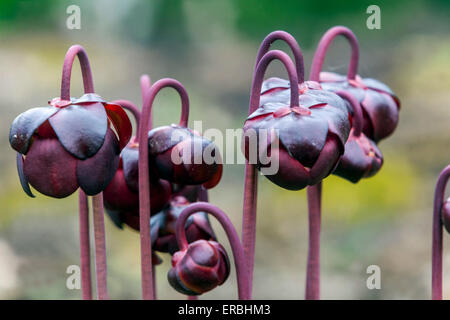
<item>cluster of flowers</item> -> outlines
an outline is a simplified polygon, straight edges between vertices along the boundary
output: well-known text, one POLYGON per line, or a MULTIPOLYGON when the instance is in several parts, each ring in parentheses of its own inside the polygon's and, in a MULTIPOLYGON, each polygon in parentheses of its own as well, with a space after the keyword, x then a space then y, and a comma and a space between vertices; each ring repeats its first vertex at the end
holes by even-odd
MULTIPOLYGON (((208 218, 208 213, 214 215, 224 227, 232 247, 238 276, 239 298, 246 299, 251 297, 256 218, 257 175, 255 171, 271 165, 258 157, 255 165, 247 161, 245 181, 242 245, 232 224, 221 210, 207 203, 207 190, 219 184, 222 173, 221 156, 214 143, 188 128, 189 102, 187 92, 177 80, 163 78, 152 85, 148 76, 141 77, 142 112, 132 103, 126 100, 107 102, 95 94, 87 56, 81 47, 75 46, 68 50, 63 69, 61 97, 50 100, 50 106, 31 109, 18 116, 11 125, 10 144, 18 153, 17 162, 20 181, 25 192, 32 197, 30 185, 43 194, 57 198, 66 197, 80 188, 80 205, 86 195, 97 197, 102 195, 107 214, 119 228, 125 224, 141 233, 142 278, 144 298, 154 298, 153 266, 161 261, 154 251, 172 254, 172 268, 168 274, 169 282, 178 291, 193 297, 211 290, 226 281, 230 271, 229 259, 225 250, 217 240, 208 218), (156 94, 164 87, 173 87, 180 94, 182 109, 180 123, 152 129, 151 110, 156 94), (77 100, 70 97, 70 72, 75 55, 80 57, 86 94, 77 100), (216 159, 213 163, 199 162, 195 150, 202 153, 211 149, 216 159), (132 125, 124 109, 128 109, 136 119, 136 136, 132 137, 132 125), (173 154, 179 155, 180 161, 173 162, 173 154)), ((266 176, 270 181, 287 190, 299 190, 311 185, 310 216, 319 216, 319 225, 313 223, 311 243, 320 230, 320 182, 332 173, 353 182, 375 175, 383 165, 383 158, 377 144, 393 133, 398 123, 399 100, 387 86, 376 80, 357 76, 359 52, 356 36, 346 27, 334 27, 324 34, 314 57, 309 80, 305 82, 303 57, 299 45, 291 35, 282 31, 273 32, 264 39, 257 55, 249 105, 249 114, 244 125, 243 151, 248 161, 252 153, 249 132, 274 131, 277 137, 256 141, 256 149, 270 155, 270 161, 279 161, 279 171, 266 176), (331 42, 338 35, 345 36, 351 44, 352 52, 347 76, 321 71, 326 52, 331 42), (277 78, 263 79, 266 69, 272 60, 280 60, 286 68, 289 80, 277 78), (275 40, 284 40, 292 49, 295 63, 282 51, 268 49, 275 40)), ((310 246, 306 298, 318 298, 318 244, 310 246)), ((95 253, 102 254, 103 245, 100 240, 95 253)), ((94 229, 101 234, 102 228, 95 229, 95 211, 94 207, 94 229)))

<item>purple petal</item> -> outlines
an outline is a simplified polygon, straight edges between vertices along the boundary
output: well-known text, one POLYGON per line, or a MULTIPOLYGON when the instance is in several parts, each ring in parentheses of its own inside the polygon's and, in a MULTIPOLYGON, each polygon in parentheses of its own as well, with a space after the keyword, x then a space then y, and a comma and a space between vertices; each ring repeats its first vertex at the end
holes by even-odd
POLYGON ((19 178, 21 185, 25 193, 29 196, 33 198, 35 197, 31 190, 29 186, 28 181, 23 171, 23 160, 24 162, 23 156, 19 153, 17 153, 16 161, 19 178))
POLYGON ((48 118, 55 114, 59 109, 54 107, 41 107, 30 109, 22 113, 14 119, 10 129, 9 140, 12 148, 20 153, 25 154, 27 153, 30 145, 30 141, 33 134, 41 124, 45 122, 48 118))
POLYGON ((132 134, 132 126, 130 121, 126 113, 121 106, 114 104, 106 104, 105 107, 107 114, 118 134, 119 139, 120 149, 122 149, 126 146, 130 139, 132 134))
POLYGON ((122 150, 121 155, 123 170, 126 183, 131 191, 138 193, 138 164, 139 152, 137 147, 133 147, 127 146, 122 150))
POLYGON ((76 164, 77 160, 68 153, 57 139, 35 139, 28 152, 24 162, 24 173, 30 184, 38 191, 46 195, 57 198, 63 198, 68 196, 77 190, 78 186, 76 174, 76 164))
POLYGON ((171 148, 185 139, 190 137, 194 134, 187 128, 181 127, 177 125, 172 125, 170 126, 164 126, 153 129, 148 133, 149 153, 153 155, 159 154, 164 152, 171 148))
POLYGON ((78 159, 83 160, 93 156, 102 146, 108 126, 106 111, 102 103, 91 103, 80 105, 70 105, 62 109, 56 114, 49 119, 49 121, 59 140, 66 150, 78 159))
POLYGON ((94 156, 85 160, 77 160, 77 177, 80 187, 89 195, 95 195, 103 191, 108 185, 111 180, 114 176, 119 164, 119 152, 120 154, 119 144, 115 135, 111 129, 108 129, 103 145, 94 156))

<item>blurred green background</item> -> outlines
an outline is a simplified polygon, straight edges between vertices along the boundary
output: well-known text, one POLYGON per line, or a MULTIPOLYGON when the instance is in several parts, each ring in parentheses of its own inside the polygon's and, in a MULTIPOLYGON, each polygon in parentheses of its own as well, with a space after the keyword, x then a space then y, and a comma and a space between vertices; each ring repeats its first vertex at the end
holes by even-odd
MULTIPOLYGON (((189 91, 191 102, 190 123, 202 119, 204 128, 241 128, 246 117, 253 65, 260 41, 271 31, 281 29, 290 32, 299 42, 304 53, 307 71, 318 40, 329 27, 339 24, 352 28, 358 37, 361 47, 359 74, 376 78, 388 84, 401 99, 402 107, 397 132, 379 146, 385 155, 385 165, 378 175, 355 185, 336 177, 328 177, 324 183, 322 242, 322 297, 326 299, 405 299, 430 297, 431 215, 433 189, 438 173, 450 160, 449 133, 450 113, 450 43, 449 24, 450 2, 444 0, 420 1, 274 1, 264 0, 196 1, 162 0, 102 1, 18 1, 2 0, 0 4, 0 100, 2 105, 0 171, 0 299, 80 299, 81 291, 66 289, 67 266, 79 263, 77 200, 75 195, 63 200, 55 200, 39 194, 35 199, 28 198, 21 190, 15 167, 15 153, 8 144, 9 127, 15 116, 29 108, 44 105, 51 98, 59 95, 62 63, 65 52, 70 45, 78 43, 85 47, 90 57, 97 92, 108 100, 129 99, 140 105, 139 76, 147 72, 154 80, 170 76, 181 81, 189 91), (66 28, 67 8, 71 3, 81 7, 81 30, 70 30, 66 28), (368 30, 366 9, 372 3, 381 7, 381 30, 368 30), (366 269, 370 264, 381 267, 381 290, 368 290, 366 269)), ((304 295, 307 237, 306 191, 285 191, 261 177, 260 184, 254 297, 264 299, 302 299, 304 295)), ((117 299, 140 299, 139 235, 130 229, 119 230, 106 218, 110 297, 117 299)), ((227 213, 240 232, 244 165, 225 165, 223 181, 210 192, 210 199, 227 213)), ((176 122, 180 112, 178 97, 169 89, 158 95, 155 117, 157 125, 176 122)), ((343 39, 337 39, 331 48, 324 69, 345 73, 349 57, 349 47, 343 39)), ((157 267, 158 293, 160 298, 183 299, 165 280, 171 258, 163 255, 164 264, 157 267)), ((230 280, 204 297, 218 299, 237 297, 234 269, 230 280)), ((444 297, 450 296, 450 249, 446 250, 444 261, 444 297)), ((72 75, 72 96, 82 95, 81 76, 77 62, 72 75)), ((280 63, 269 66, 268 75, 286 76, 280 63)), ((224 234, 214 222, 219 237, 229 250, 224 234)), ((287 49, 286 45, 277 42, 275 48, 287 49)))

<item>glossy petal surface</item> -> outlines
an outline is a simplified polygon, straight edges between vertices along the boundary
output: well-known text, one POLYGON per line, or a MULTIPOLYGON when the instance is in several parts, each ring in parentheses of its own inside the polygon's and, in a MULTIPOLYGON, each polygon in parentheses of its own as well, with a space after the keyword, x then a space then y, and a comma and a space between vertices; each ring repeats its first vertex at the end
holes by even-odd
POLYGON ((9 138, 10 143, 12 148, 18 152, 23 154, 27 154, 33 134, 37 129, 43 123, 50 117, 56 113, 60 109, 53 107, 41 107, 39 108, 33 108, 26 111, 22 113, 14 119, 10 129, 9 138))
POLYGON ((108 185, 114 176, 119 164, 119 152, 120 154, 119 144, 115 135, 111 129, 108 129, 104 142, 102 146, 95 155, 85 160, 77 160, 77 173, 78 183, 85 193, 89 195, 95 195, 103 191, 108 185))
POLYGON ((97 153, 102 146, 104 141, 108 126, 107 117, 105 110, 102 103, 98 102, 84 105, 70 105, 61 109, 61 110, 49 119, 49 121, 59 140, 66 150, 75 157, 81 160, 87 159, 97 153))
POLYGON ((114 127, 118 134, 119 140, 120 149, 122 149, 126 146, 130 139, 132 135, 132 126, 130 121, 126 113, 121 106, 109 103, 105 105, 106 112, 114 127))
POLYGON ((27 195, 33 198, 35 197, 31 190, 27 179, 23 171, 23 164, 24 160, 22 155, 19 153, 17 153, 16 158, 17 169, 19 177, 19 178, 22 188, 27 195))
POLYGON ((76 164, 77 160, 70 155, 61 145, 57 139, 35 139, 27 154, 24 164, 24 173, 30 184, 38 191, 50 197, 61 198, 68 196, 77 190, 78 186, 76 172, 76 164))

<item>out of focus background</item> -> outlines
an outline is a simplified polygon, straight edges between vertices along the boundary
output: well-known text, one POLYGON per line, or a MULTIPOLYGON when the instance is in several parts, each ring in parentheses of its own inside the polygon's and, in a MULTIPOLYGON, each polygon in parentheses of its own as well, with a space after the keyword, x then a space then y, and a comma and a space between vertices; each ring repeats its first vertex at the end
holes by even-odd
MULTIPOLYGON (((203 120, 203 128, 240 129, 247 115, 252 69, 259 44, 269 32, 280 29, 290 32, 299 42, 304 53, 307 71, 319 38, 329 28, 338 24, 350 27, 356 34, 361 44, 359 74, 376 78, 388 84, 400 98, 402 105, 399 125, 394 135, 380 144, 386 162, 378 175, 355 185, 334 176, 325 179, 323 195, 322 260, 322 297, 326 299, 430 299, 431 259, 431 221, 434 184, 441 169, 450 162, 450 41, 449 26, 450 2, 443 0, 420 0, 376 1, 381 10, 381 30, 369 30, 366 25, 368 7, 374 1, 272 1, 268 0, 190 1, 171 0, 91 1, 21 1, 1 0, 0 5, 0 102, 1 106, 0 129, 0 295, 1 299, 79 299, 82 291, 66 289, 67 266, 79 264, 77 195, 59 201, 39 194, 35 199, 28 198, 20 187, 15 165, 15 153, 8 144, 9 125, 18 114, 32 107, 44 106, 49 99, 59 95, 62 63, 67 47, 76 43, 83 45, 89 54, 97 93, 108 100, 129 99, 140 105, 139 76, 148 72, 154 81, 165 76, 181 80, 189 92, 191 103, 190 121, 203 120), (366 268, 375 264, 381 268, 381 290, 368 290, 366 268), (73 4, 81 8, 81 30, 67 29, 67 7, 73 4)), ((291 192, 281 189, 261 177, 259 190, 254 299, 303 299, 307 248, 306 191, 291 192)), ((113 299, 140 299, 139 234, 128 228, 119 231, 106 217, 109 291, 113 299)), ((210 192, 210 201, 226 211, 240 233, 242 213, 244 165, 227 164, 220 184, 210 192)), ((178 122, 179 100, 174 91, 164 90, 157 98, 154 117, 157 125, 178 122)), ((347 43, 339 37, 331 47, 324 66, 326 70, 345 73, 350 51, 347 43)), ((158 298, 184 299, 166 281, 171 257, 162 254, 164 263, 157 268, 158 298)), ((230 280, 204 297, 211 299, 237 298, 234 268, 230 280)), ((450 298, 450 237, 445 237, 444 296, 450 298)), ((82 95, 81 75, 76 61, 72 75, 72 96, 82 95)), ((269 67, 267 76, 286 76, 281 64, 275 63, 269 67)), ((214 221, 215 230, 230 254, 229 246, 218 224, 214 221)), ((287 45, 277 42, 274 47, 287 50, 287 45)))

